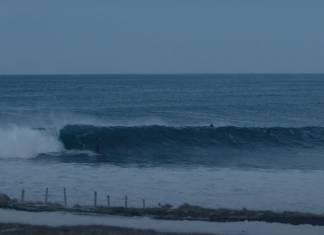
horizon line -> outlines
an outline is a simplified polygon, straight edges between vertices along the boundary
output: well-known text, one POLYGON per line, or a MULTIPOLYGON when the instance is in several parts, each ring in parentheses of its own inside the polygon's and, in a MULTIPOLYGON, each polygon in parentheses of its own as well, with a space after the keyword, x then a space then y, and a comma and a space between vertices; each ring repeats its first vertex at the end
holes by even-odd
POLYGON ((300 73, 292 72, 285 72, 277 73, 279 72, 269 73, 258 73, 251 72, 247 73, 56 73, 58 74, 50 73, 40 73, 32 74, 34 73, 18 74, 0 74, 0 76, 45 76, 43 75, 49 76, 70 75, 72 76, 77 75, 281 75, 281 74, 285 75, 289 75, 289 74, 293 75, 312 74, 316 74, 321 75, 319 74, 324 74, 324 72, 318 73, 320 72, 304 72, 300 73))

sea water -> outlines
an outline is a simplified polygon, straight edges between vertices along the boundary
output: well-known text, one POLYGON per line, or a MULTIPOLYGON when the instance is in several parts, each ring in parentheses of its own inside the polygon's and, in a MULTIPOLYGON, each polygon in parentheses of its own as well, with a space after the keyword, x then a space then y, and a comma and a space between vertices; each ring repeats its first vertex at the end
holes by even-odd
POLYGON ((324 74, 244 74, 240 75, 204 74, 184 75, 48 75, 0 76, 0 191, 14 198, 20 198, 21 189, 25 189, 25 200, 44 200, 45 188, 49 189, 49 201, 63 203, 63 187, 66 188, 68 204, 92 204, 94 190, 98 195, 98 204, 106 205, 109 194, 112 206, 124 206, 124 196, 128 195, 128 206, 141 207, 143 198, 148 206, 156 206, 160 203, 168 203, 176 206, 185 202, 207 207, 219 207, 280 210, 294 210, 324 213, 324 120, 323 116, 324 100, 324 74), (96 151, 99 146, 100 154, 96 151))

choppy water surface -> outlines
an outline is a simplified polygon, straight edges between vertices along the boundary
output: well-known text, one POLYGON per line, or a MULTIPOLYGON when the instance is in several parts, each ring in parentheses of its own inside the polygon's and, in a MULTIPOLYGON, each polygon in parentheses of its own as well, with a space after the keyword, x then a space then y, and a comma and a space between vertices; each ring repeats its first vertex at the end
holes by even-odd
POLYGON ((323 189, 321 182, 324 171, 324 121, 323 117, 324 99, 324 75, 272 75, 114 75, 0 76, 0 190, 18 199, 21 189, 26 189, 26 198, 42 200, 46 186, 50 188, 52 199, 56 201, 62 200, 62 186, 68 189, 70 203, 91 204, 93 191, 98 191, 104 205, 107 193, 114 196, 118 205, 126 193, 136 207, 144 197, 152 205, 159 203, 179 204, 185 202, 212 207, 244 207, 256 209, 293 210, 312 211, 322 213, 320 196, 323 189), (98 145, 100 149, 100 155, 95 151, 98 145))

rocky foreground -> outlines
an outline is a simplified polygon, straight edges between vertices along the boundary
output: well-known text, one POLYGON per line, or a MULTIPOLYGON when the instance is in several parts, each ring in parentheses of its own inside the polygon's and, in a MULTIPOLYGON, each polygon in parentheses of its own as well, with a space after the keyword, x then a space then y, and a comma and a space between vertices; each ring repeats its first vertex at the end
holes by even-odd
MULTIPOLYGON (((313 214, 309 213, 289 212, 258 211, 245 209, 237 210, 218 208, 220 209, 210 209, 197 206, 193 206, 186 203, 174 209, 171 205, 162 205, 158 207, 150 208, 126 208, 122 207, 90 206, 84 206, 76 205, 67 207, 56 203, 30 202, 19 202, 16 200, 12 200, 4 194, 0 195, 0 208, 19 211, 36 212, 64 212, 87 215, 114 215, 130 217, 136 216, 149 217, 153 219, 172 220, 204 221, 217 222, 261 221, 295 225, 300 225, 304 224, 324 226, 324 215, 313 214)), ((98 225, 92 226, 62 226, 56 227, 16 224, 13 223, 7 224, 0 221, 0 234, 118 234, 177 234, 175 233, 164 233, 151 230, 142 230, 98 225)))
POLYGON ((232 222, 255 221, 272 222, 295 225, 300 225, 304 224, 324 226, 324 215, 313 214, 309 213, 291 212, 287 212, 259 211, 243 209, 239 210, 223 209, 222 208, 216 209, 209 209, 190 205, 186 203, 174 209, 169 205, 165 205, 160 207, 143 209, 135 208, 113 207, 109 208, 104 206, 99 206, 95 207, 74 205, 73 207, 65 207, 57 203, 27 202, 0 202, 0 208, 5 209, 9 209, 21 211, 38 212, 56 212, 54 211, 67 212, 80 214, 103 215, 115 215, 131 217, 134 216, 147 216, 154 219, 173 220, 205 221, 214 222, 232 222))

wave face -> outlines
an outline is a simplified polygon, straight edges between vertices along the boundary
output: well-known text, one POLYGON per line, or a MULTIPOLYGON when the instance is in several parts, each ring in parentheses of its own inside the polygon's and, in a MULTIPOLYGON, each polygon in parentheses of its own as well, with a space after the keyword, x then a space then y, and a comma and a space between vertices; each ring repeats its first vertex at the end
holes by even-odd
POLYGON ((175 127, 154 125, 146 126, 116 126, 102 127, 90 125, 67 125, 59 129, 53 128, 30 128, 14 126, 0 130, 0 136, 2 140, 0 144, 1 153, 0 158, 28 158, 45 159, 49 157, 59 159, 65 162, 85 161, 106 162, 117 164, 128 164, 161 165, 165 164, 190 166, 195 165, 231 166, 236 165, 265 166, 270 167, 290 167, 300 168, 308 164, 312 164, 311 169, 323 162, 324 136, 324 128, 316 127, 288 128, 278 127, 274 128, 240 127, 229 126, 210 128, 212 127, 175 127), (98 145, 100 149, 100 155, 95 151, 98 145), (306 155, 299 155, 304 151, 306 155), (314 158, 314 152, 317 157, 314 158))
MULTIPOLYGON (((87 151, 95 154, 96 146, 100 147, 101 154, 97 154, 91 161, 100 162, 107 162, 118 165, 133 164, 148 166, 158 166, 167 165, 188 167, 193 166, 239 167, 248 168, 255 168, 280 169, 284 168, 297 169, 319 169, 324 163, 322 155, 324 147, 324 128, 311 127, 295 128, 243 128, 231 126, 213 128, 207 127, 171 127, 158 125, 129 127, 122 126, 116 127, 99 127, 88 125, 66 125, 60 132, 60 139, 67 151, 87 151)), ((69 162, 70 157, 63 160, 69 162)))
POLYGON ((123 149, 140 149, 144 150, 150 148, 151 150, 160 149, 199 148, 234 148, 251 150, 262 149, 266 147, 283 148, 312 148, 324 146, 324 128, 311 127, 295 128, 242 128, 230 126, 213 128, 207 127, 175 127, 159 126, 155 125, 151 126, 125 127, 97 127, 89 125, 66 125, 60 132, 60 139, 63 143, 66 149, 93 150, 98 146, 105 151, 120 151, 123 149))

